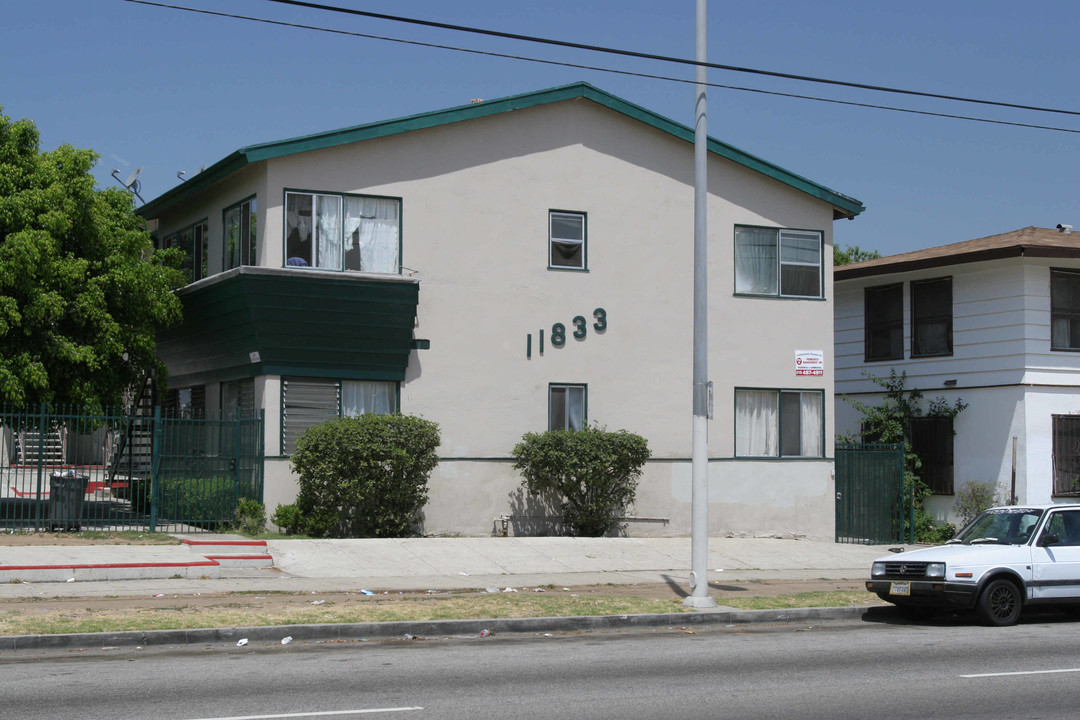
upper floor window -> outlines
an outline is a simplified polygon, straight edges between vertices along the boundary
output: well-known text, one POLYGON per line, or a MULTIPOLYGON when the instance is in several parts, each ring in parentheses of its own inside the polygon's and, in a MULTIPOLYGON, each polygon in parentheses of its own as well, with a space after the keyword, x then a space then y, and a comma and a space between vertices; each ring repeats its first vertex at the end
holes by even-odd
POLYGON ((256 199, 252 197, 225 210, 224 217, 224 236, 223 269, 227 270, 244 265, 256 265, 257 212, 256 199))
POLYGON ((1080 272, 1060 270, 1051 270, 1050 281, 1051 309, 1051 348, 1057 350, 1080 350, 1080 272))
POLYGON ((751 227, 735 227, 735 291, 739 293, 785 297, 822 298, 822 233, 814 231, 751 227))
POLYGON ((898 360, 903 358, 903 283, 889 285, 865 288, 864 293, 864 356, 866 361, 898 360))
POLYGON ((765 389, 736 389, 735 454, 740 457, 823 457, 824 419, 823 407, 824 395, 822 391, 771 390, 765 389))
POLYGON ((549 268, 586 269, 586 213, 551 210, 549 214, 549 268))
POLYGON ((549 430, 579 430, 584 428, 586 421, 586 399, 587 389, 586 385, 552 384, 549 388, 549 430))
POLYGON ((181 268, 188 273, 189 281, 193 282, 208 276, 208 222, 203 220, 165 237, 159 245, 163 248, 179 248, 186 254, 181 268))
POLYGON ((286 192, 285 265, 292 266, 385 273, 399 273, 401 200, 369 196, 286 192))
POLYGON ((911 311, 912 341, 911 356, 917 357, 951 355, 953 351, 952 337, 953 313, 951 277, 931 280, 911 282, 911 311))

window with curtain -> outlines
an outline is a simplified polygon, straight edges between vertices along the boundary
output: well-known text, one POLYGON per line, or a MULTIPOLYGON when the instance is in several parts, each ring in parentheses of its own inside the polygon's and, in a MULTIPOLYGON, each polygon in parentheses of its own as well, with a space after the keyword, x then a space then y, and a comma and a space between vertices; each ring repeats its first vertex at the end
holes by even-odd
POLYGON ((226 270, 244 265, 255 265, 257 261, 256 249, 257 232, 256 199, 253 197, 225 210, 224 219, 223 269, 226 270))
POLYGON ((565 269, 586 269, 586 254, 585 250, 586 232, 586 213, 551 210, 549 214, 549 267, 565 269))
POLYGON ((824 457, 824 422, 823 405, 824 393, 819 391, 774 390, 768 389, 736 389, 735 453, 737 457, 824 457))
POLYGON ((896 283, 888 285, 866 288, 864 292, 864 358, 866 362, 903 359, 903 283, 896 283))
POLYGON ((297 441, 310 427, 341 417, 357 416, 370 413, 389 414, 397 412, 397 397, 398 383, 390 381, 346 381, 300 378, 282 378, 282 418, 281 427, 282 453, 288 455, 295 451, 297 441))
POLYGON ((400 227, 401 201, 393 198, 337 194, 286 192, 285 213, 285 266, 290 267, 306 267, 396 274, 400 272, 400 227))
POLYGON ((952 278, 941 278, 932 280, 911 282, 911 299, 912 357, 951 355, 953 351, 952 340, 953 319, 952 278))
POLYGON ((1050 277, 1051 312, 1051 349, 1056 350, 1080 350, 1080 272, 1061 270, 1051 270, 1050 277))
POLYGON ((586 407, 587 385, 554 384, 549 386, 549 430, 578 430, 583 429, 587 420, 586 415, 586 407))
POLYGON ((817 231, 736 226, 735 231, 735 293, 784 297, 823 298, 822 281, 823 234, 817 231))

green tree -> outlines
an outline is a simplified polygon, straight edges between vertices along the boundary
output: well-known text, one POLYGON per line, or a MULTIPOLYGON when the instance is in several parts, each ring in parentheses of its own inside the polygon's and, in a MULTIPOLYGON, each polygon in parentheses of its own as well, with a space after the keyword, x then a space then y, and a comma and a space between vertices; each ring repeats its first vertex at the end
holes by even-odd
MULTIPOLYGON (((891 368, 889 377, 883 378, 865 372, 865 376, 885 391, 885 396, 880 405, 875 406, 844 396, 844 400, 863 415, 860 432, 853 436, 839 436, 837 441, 848 443, 870 442, 903 444, 905 453, 904 495, 912 498, 915 505, 914 529, 916 542, 944 542, 953 536, 955 529, 950 523, 938 525, 924 506, 924 502, 933 492, 920 478, 922 463, 907 438, 912 417, 954 417, 967 407, 959 398, 952 404, 940 397, 930 401, 926 410, 922 408, 923 394, 919 389, 906 390, 906 372, 898 374, 891 368)), ((905 536, 909 529, 910 517, 905 513, 905 536)))
POLYGON ((63 145, 52 151, 40 152, 38 131, 30 120, 13 121, 0 113, 0 402, 17 404, 47 402, 98 407, 119 404, 123 391, 153 372, 164 378, 164 367, 156 358, 155 331, 181 319, 181 305, 171 291, 183 283, 178 251, 155 252, 144 221, 135 214, 132 196, 122 189, 97 189, 90 171, 98 157, 94 152, 63 145))
POLYGON ((880 258, 881 254, 879 252, 871 250, 863 250, 858 245, 850 246, 844 246, 834 245, 834 266, 840 266, 880 258))
POLYGON ((511 453, 515 461, 514 467, 522 471, 522 486, 533 496, 553 494, 559 498, 564 521, 576 535, 597 537, 622 527, 621 519, 634 502, 638 478, 650 454, 646 439, 623 430, 611 433, 595 425, 579 430, 554 430, 541 433, 526 433, 511 453))

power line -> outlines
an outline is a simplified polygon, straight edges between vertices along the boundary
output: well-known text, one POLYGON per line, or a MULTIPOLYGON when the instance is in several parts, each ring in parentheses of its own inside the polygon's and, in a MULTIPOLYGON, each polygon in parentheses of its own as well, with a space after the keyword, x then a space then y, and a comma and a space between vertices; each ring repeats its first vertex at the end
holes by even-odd
MULTIPOLYGON (((311 25, 180 6, 146 0, 124 0, 132 3, 227 18, 305 30, 309 30, 415 46, 507 59, 651 79, 686 84, 695 84, 693 80, 648 73, 609 68, 460 47, 311 25)), ((1060 127, 1000 120, 955 114, 911 109, 885 105, 865 103, 717 83, 706 83, 710 87, 773 96, 904 113, 1058 132, 1080 134, 1080 130, 1060 127)))
POLYGON ((264 0, 274 3, 436 28, 522 41, 687 65, 703 65, 708 68, 838 86, 882 92, 1034 111, 1080 116, 1080 111, 1067 110, 995 101, 866 84, 706 62, 700 63, 696 60, 553 39, 452 24, 340 7, 298 0, 264 0))

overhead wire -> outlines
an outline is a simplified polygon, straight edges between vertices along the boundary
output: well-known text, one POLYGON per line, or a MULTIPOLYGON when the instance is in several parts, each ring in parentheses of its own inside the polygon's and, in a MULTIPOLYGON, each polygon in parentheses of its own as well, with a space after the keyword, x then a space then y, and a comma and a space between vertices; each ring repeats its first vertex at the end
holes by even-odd
MULTIPOLYGON (((686 84, 698 84, 693 80, 642 72, 625 70, 476 49, 379 35, 306 24, 182 6, 148 0, 124 0, 131 3, 207 15, 300 29, 456 52, 615 74, 686 84)), ((829 98, 718 83, 708 82, 706 86, 743 92, 895 112, 1057 132, 1080 134, 1080 129, 1001 120, 956 114, 829 98)), ((912 94, 1034 110, 1040 109, 990 101, 966 100, 911 91, 912 94)), ((295 3, 290 0, 268 0, 288 4, 315 5, 311 3, 295 3)), ((1042 109, 1047 112, 1054 112, 1080 115, 1076 112, 1050 109, 1042 109)), ((352 11, 365 15, 364 11, 352 11)))

